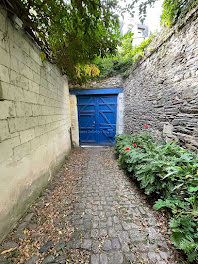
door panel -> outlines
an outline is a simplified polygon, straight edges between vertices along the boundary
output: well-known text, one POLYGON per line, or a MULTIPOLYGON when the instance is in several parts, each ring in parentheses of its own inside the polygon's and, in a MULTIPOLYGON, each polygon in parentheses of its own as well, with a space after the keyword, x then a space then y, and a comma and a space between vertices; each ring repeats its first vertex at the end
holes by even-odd
POLYGON ((85 144, 95 144, 97 143, 96 132, 96 97, 94 96, 78 96, 77 100, 78 104, 78 111, 79 129, 80 143, 85 144))
POLYGON ((115 141, 116 127, 117 103, 117 95, 90 95, 88 96, 78 96, 77 100, 78 102, 78 112, 79 124, 80 144, 88 144, 109 145, 113 145, 114 139, 115 141))
POLYGON ((101 96, 98 96, 97 99, 98 113, 98 117, 97 121, 99 133, 99 141, 101 144, 108 145, 112 145, 115 139, 116 129, 116 124, 117 96, 115 95, 105 95, 101 96))

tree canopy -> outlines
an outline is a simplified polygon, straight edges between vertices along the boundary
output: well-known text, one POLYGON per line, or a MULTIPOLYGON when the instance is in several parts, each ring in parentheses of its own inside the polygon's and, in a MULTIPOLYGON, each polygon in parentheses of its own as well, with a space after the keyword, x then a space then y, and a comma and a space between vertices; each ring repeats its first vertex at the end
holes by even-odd
POLYGON ((25 30, 28 31, 39 44, 43 52, 51 61, 56 63, 62 70, 65 73, 70 77, 76 76, 76 68, 78 64, 84 64, 89 63, 97 56, 103 56, 108 53, 114 53, 118 44, 119 38, 119 27, 118 16, 115 11, 117 4, 116 0, 105 1, 95 0, 10 0, 7 3, 7 7, 9 11, 16 13, 18 17, 22 20, 25 30))
MULTIPOLYGON (((120 40, 119 31, 119 22, 118 15, 127 11, 133 15, 134 7, 139 6, 139 15, 142 20, 146 13, 147 6, 152 4, 159 0, 132 0, 123 7, 119 5, 121 1, 125 2, 125 0, 37 0, 2 0, 10 14, 14 13, 22 20, 25 29, 35 40, 39 44, 42 51, 41 55, 43 59, 47 56, 51 62, 56 63, 62 71, 72 79, 76 80, 80 79, 79 70, 84 71, 91 75, 99 74, 95 67, 87 67, 87 64, 91 65, 93 60, 98 56, 102 57, 111 54, 115 54, 118 45, 120 40)), ((183 5, 194 0, 165 0, 167 4, 165 8, 169 7, 177 1, 176 10, 180 10, 183 5)), ((177 13, 174 8, 174 18, 177 13)))

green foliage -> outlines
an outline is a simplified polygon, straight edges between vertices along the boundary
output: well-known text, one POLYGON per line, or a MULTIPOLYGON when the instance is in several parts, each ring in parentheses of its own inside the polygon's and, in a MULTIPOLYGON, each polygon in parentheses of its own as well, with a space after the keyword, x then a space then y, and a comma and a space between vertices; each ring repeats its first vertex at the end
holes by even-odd
POLYGON ((49 59, 55 63, 72 79, 78 81, 79 79, 77 68, 80 63, 83 67, 87 64, 91 65, 94 58, 101 55, 115 53, 115 51, 119 42, 119 26, 118 15, 116 15, 117 0, 111 0, 110 1, 94 0, 90 1, 86 0, 5 0, 10 11, 11 7, 13 10, 23 22, 26 30, 28 31, 41 47, 43 53, 45 53, 49 59))
POLYGON ((101 58, 102 57, 98 57, 94 60, 94 64, 98 67, 100 71, 100 75, 99 78, 104 78, 113 76, 117 74, 117 72, 115 68, 115 64, 116 65, 118 61, 116 56, 110 55, 106 55, 105 57, 101 58))
POLYGON ((46 58, 46 54, 42 52, 40 52, 39 55, 41 59, 42 63, 46 58))
POLYGON ((78 64, 76 67, 77 74, 78 80, 79 78, 79 83, 85 83, 90 79, 94 77, 99 75, 100 71, 96 66, 96 65, 91 64, 87 65, 78 64))
MULTIPOLYGON (((104 78, 113 76, 119 73, 124 77, 127 77, 130 72, 131 68, 136 64, 138 60, 144 57, 144 52, 146 48, 154 38, 154 35, 151 35, 147 40, 143 41, 140 45, 133 47, 132 44, 133 33, 130 32, 121 38, 120 48, 118 48, 116 55, 112 56, 107 55, 98 57, 94 62, 100 70, 100 78, 104 78)), ((164 0, 163 5, 163 12, 161 16, 161 23, 165 23, 166 26, 169 27, 175 23, 179 19, 183 18, 190 9, 198 3, 198 0, 187 0, 189 1, 181 0, 164 0)), ((140 10, 139 15, 143 19, 146 13, 146 7, 156 2, 157 0, 151 1, 145 1, 144 3, 140 1, 140 10)), ((135 0, 131 2, 128 6, 128 10, 129 8, 133 9, 135 0)))
POLYGON ((197 259, 198 258, 198 254, 197 250, 198 242, 197 223, 197 219, 189 215, 182 215, 179 217, 173 217, 170 221, 170 226, 172 230, 172 235, 171 239, 174 245, 175 244, 176 245, 178 249, 184 250, 185 252, 188 256, 189 261, 192 261, 197 259))
POLYGON ((129 32, 125 34, 121 39, 122 40, 121 45, 121 49, 119 55, 122 56, 126 56, 126 55, 131 53, 132 47, 133 34, 134 35, 132 32, 129 32))
POLYGON ((132 136, 128 135, 119 135, 116 137, 115 152, 118 156, 118 164, 129 173, 133 172, 133 176, 144 190, 147 195, 154 193, 158 195, 159 198, 153 207, 157 210, 164 207, 169 209, 172 214, 172 218, 170 221, 170 227, 172 231, 172 235, 171 239, 174 245, 179 249, 184 250, 188 257, 189 261, 198 260, 198 223, 197 219, 198 215, 198 209, 197 205, 198 199, 198 156, 193 152, 182 148, 175 143, 166 143, 157 139, 151 134, 145 132, 140 134, 136 134, 132 136))
MULTIPOLYGON (((130 5, 120 8, 118 0, 94 0, 90 1, 86 0, 5 0, 3 2, 9 10, 11 10, 23 21, 24 27, 39 45, 42 50, 41 54, 46 54, 46 57, 52 62, 57 64, 64 74, 67 74, 70 79, 74 82, 82 83, 87 81, 89 77, 82 68, 93 65, 94 59, 98 57, 111 56, 115 55, 119 41, 119 31, 118 10, 124 12, 130 8, 138 1, 133 0, 130 5)), ((144 4, 150 5, 150 1, 144 4)))
POLYGON ((161 17, 161 21, 162 25, 164 22, 166 26, 169 27, 178 21, 178 19, 182 19, 186 14, 189 11, 198 3, 198 0, 164 0, 163 5, 163 11, 161 17))
POLYGON ((133 33, 129 32, 121 38, 121 44, 117 51, 116 55, 112 56, 98 57, 94 62, 99 69, 100 71, 100 78, 104 78, 113 76, 119 73, 121 73, 123 77, 126 77, 131 68, 132 67, 136 64, 138 60, 144 57, 144 52, 146 48, 154 38, 154 35, 151 35, 148 39, 143 41, 140 45, 132 47, 132 39, 133 33))
POLYGON ((181 1, 175 0, 165 0, 163 3, 163 11, 161 17, 161 23, 165 23, 166 26, 169 27, 173 24, 175 18, 178 13, 179 7, 180 7, 180 3, 179 2, 181 1))
MULTIPOLYGON (((147 8, 159 0, 132 0, 127 4, 125 0, 90 0, 5 0, 1 3, 5 5, 10 13, 15 13, 23 21, 23 25, 25 29, 39 45, 42 51, 50 61, 57 64, 64 74, 67 74, 72 81, 80 83, 85 82, 90 78, 85 73, 83 69, 79 74, 79 68, 84 68, 93 65, 95 59, 101 73, 101 77, 113 76, 116 72, 120 72, 127 77, 128 69, 134 65, 138 59, 144 56, 144 50, 148 43, 144 42, 139 46, 132 49, 130 45, 131 37, 130 35, 122 39, 121 53, 116 54, 117 48, 120 43, 118 13, 122 14, 127 11, 134 15, 134 7, 139 5, 139 16, 142 21, 145 17, 147 8), (119 5, 120 1, 125 3, 124 8, 119 5)), ((198 0, 165 0, 162 17, 162 21, 169 25, 176 21, 178 17, 184 17, 187 11, 197 4, 198 0)), ((41 59, 45 59, 42 54, 41 59)))

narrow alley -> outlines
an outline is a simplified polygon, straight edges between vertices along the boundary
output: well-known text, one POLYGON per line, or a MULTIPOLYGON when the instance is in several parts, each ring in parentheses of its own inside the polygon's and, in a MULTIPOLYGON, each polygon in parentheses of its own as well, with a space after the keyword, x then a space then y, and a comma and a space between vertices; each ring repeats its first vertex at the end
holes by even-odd
POLYGON ((26 216, 22 218, 17 227, 7 238, 0 250, 12 249, 11 251, 1 255, 0 260, 3 264, 6 258, 7 263, 23 263, 27 264, 40 263, 89 263, 93 264, 150 263, 178 263, 176 250, 169 248, 166 237, 159 233, 163 231, 163 223, 157 220, 151 207, 146 201, 145 197, 138 189, 133 181, 120 170, 113 152, 113 148, 94 147, 80 148, 74 149, 69 159, 36 202, 29 210, 26 216))

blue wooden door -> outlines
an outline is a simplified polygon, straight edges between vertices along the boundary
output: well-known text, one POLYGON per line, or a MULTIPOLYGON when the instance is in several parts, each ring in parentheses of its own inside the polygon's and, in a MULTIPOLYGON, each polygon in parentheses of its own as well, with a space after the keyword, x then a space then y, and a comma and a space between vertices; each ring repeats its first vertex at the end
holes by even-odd
POLYGON ((81 145, 113 145, 115 139, 116 131, 117 102, 117 95, 81 95, 77 97, 78 109, 79 130, 80 142, 81 145))

